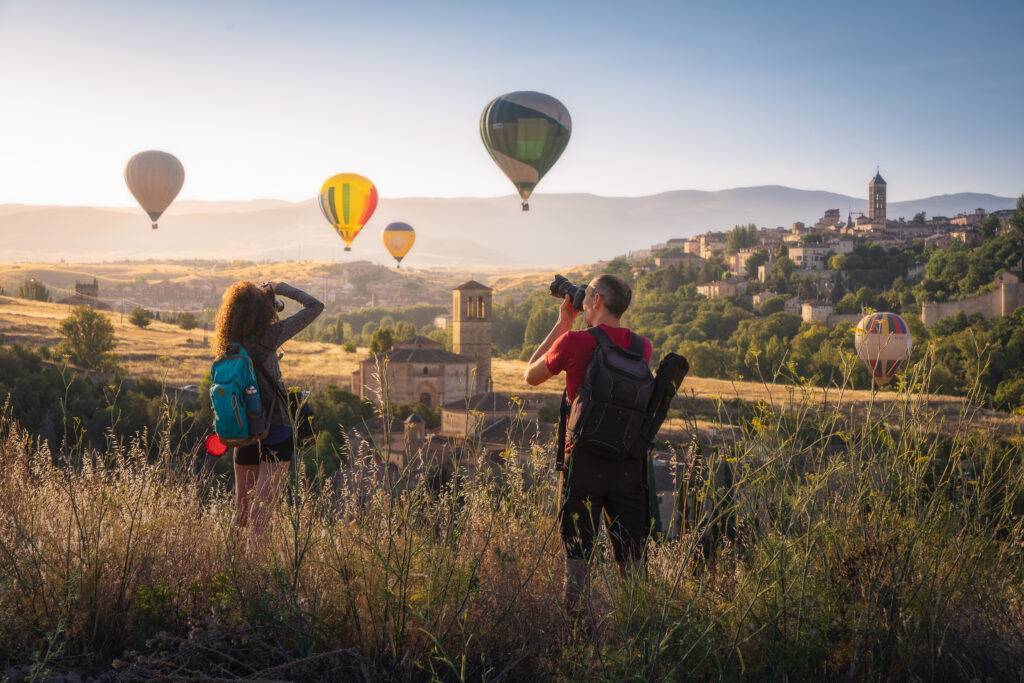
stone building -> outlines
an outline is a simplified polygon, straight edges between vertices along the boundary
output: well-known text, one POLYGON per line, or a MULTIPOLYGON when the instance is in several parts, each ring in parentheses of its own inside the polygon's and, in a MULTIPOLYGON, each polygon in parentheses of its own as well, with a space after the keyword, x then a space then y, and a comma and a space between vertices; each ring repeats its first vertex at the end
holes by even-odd
POLYGON ((475 361, 475 382, 473 394, 483 393, 489 389, 491 376, 492 322, 492 289, 482 284, 472 280, 460 285, 453 290, 452 301, 452 348, 454 353, 475 361))
POLYGON ((684 265, 698 265, 702 263, 703 259, 695 254, 677 251, 673 251, 655 256, 654 260, 656 267, 660 268, 664 267, 684 265))
POLYGON ((747 281, 743 279, 729 279, 696 286, 697 293, 710 299, 717 298, 721 298, 734 297, 745 293, 748 285, 747 281))
POLYGON ((95 277, 91 282, 75 282, 75 293, 68 297, 58 300, 56 303, 77 306, 88 306, 100 310, 110 310, 110 306, 99 300, 99 286, 98 281, 95 277))
POLYGON ((515 420, 536 421, 540 408, 535 401, 519 399, 507 393, 489 391, 470 398, 463 398, 443 406, 441 416, 442 422, 441 433, 448 436, 470 437, 491 426, 495 422, 501 420, 515 420))
POLYGON ((868 215, 873 225, 885 228, 887 217, 887 184, 876 168, 876 176, 869 182, 868 191, 868 215))
POLYGON ((470 381, 477 363, 474 359, 449 352, 439 343, 425 337, 418 336, 407 341, 396 344, 390 352, 366 358, 360 362, 359 367, 352 375, 352 392, 365 399, 374 400, 380 389, 380 372, 386 367, 386 387, 388 398, 391 402, 402 404, 420 403, 433 408, 473 393, 474 388, 470 381))
POLYGON ((453 290, 451 323, 453 352, 447 351, 439 342, 420 336, 396 344, 390 352, 365 358, 351 377, 352 393, 371 400, 380 389, 380 368, 387 367, 387 392, 390 401, 403 404, 420 403, 433 408, 467 397, 483 393, 490 387, 491 361, 492 290, 474 280, 461 284, 453 290))

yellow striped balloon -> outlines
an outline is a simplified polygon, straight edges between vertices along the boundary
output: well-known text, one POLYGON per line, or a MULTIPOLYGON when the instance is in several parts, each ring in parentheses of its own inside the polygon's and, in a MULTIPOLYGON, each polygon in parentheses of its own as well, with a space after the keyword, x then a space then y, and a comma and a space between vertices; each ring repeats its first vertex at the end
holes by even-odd
POLYGON ((408 253, 411 249, 415 241, 415 231, 409 224, 402 222, 393 222, 386 227, 382 233, 382 240, 385 247, 396 260, 399 268, 402 260, 408 253))
POLYGON ((359 174, 344 173, 329 177, 323 184, 319 198, 320 208, 325 217, 345 243, 345 251, 350 251, 351 243, 369 220, 377 206, 378 200, 377 190, 372 182, 359 174))

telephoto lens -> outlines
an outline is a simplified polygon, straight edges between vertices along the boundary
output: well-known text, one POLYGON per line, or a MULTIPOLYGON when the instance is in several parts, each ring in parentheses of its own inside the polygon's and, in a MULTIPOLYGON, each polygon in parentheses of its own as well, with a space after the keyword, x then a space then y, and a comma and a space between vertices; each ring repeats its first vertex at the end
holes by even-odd
POLYGON ((560 274, 556 274, 549 287, 551 295, 561 299, 566 296, 570 297, 574 308, 578 311, 582 311, 583 301, 586 294, 586 286, 575 285, 566 278, 560 274))

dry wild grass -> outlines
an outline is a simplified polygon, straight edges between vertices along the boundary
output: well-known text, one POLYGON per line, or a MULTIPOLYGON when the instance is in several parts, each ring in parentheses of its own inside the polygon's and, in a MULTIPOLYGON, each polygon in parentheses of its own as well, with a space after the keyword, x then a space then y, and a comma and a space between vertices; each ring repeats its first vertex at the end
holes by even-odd
POLYGON ((588 618, 573 624, 560 609, 561 553, 555 526, 551 444, 535 444, 524 454, 511 447, 500 465, 443 480, 424 463, 388 474, 366 442, 346 442, 338 475, 326 479, 312 463, 297 469, 265 545, 240 542, 230 526, 230 487, 165 439, 161 457, 149 462, 137 446, 113 444, 107 453, 49 452, 4 415, 0 420, 0 660, 18 663, 24 676, 71 669, 99 674, 104 680, 191 679, 325 680, 530 679, 594 680, 768 677, 870 679, 1016 677, 1024 666, 1021 593, 1024 474, 1020 443, 1000 442, 970 429, 970 411, 953 435, 936 437, 928 404, 911 398, 870 407, 900 413, 855 423, 811 400, 782 414, 766 405, 726 447, 695 446, 676 454, 691 485, 682 537, 652 546, 648 575, 623 579, 599 557, 588 618))

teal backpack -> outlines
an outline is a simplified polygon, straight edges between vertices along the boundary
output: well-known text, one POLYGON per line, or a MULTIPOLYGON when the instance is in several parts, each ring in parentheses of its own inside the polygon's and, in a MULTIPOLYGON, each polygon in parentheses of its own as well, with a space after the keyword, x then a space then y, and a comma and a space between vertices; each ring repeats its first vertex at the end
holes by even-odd
POLYGON ((211 369, 210 398, 214 417, 213 426, 217 435, 226 446, 237 447, 252 444, 265 438, 269 430, 269 423, 262 401, 252 359, 241 345, 231 344, 226 353, 215 360, 211 369))

